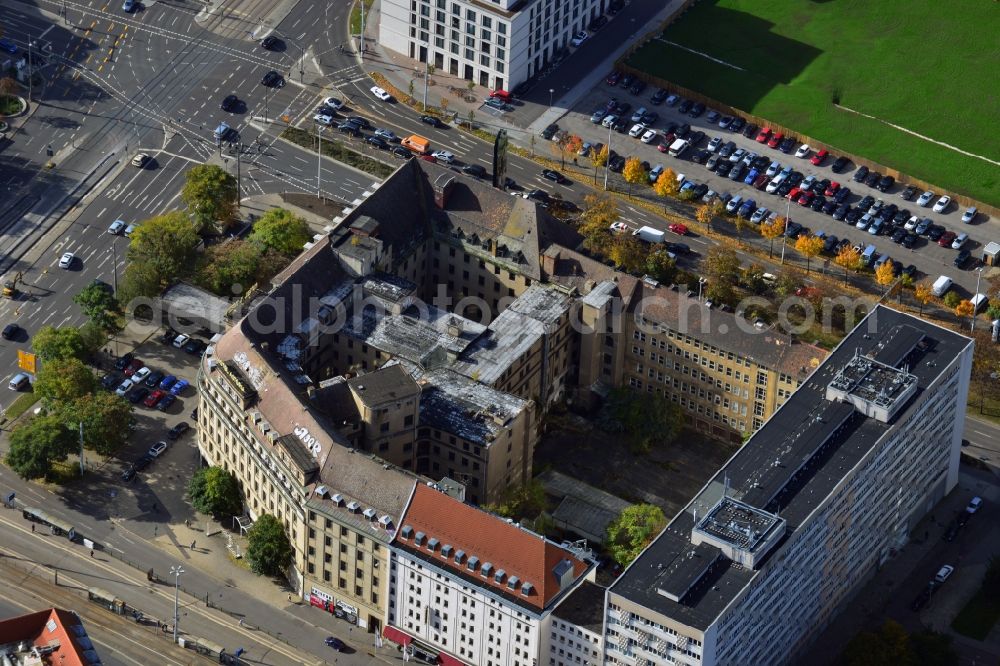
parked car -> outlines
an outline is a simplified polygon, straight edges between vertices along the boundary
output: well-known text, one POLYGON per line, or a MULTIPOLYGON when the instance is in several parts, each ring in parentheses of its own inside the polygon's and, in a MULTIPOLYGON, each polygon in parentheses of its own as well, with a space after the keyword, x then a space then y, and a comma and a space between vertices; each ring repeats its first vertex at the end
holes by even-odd
POLYGON ((927 207, 935 196, 934 192, 928 190, 928 191, 923 192, 917 200, 917 205, 921 207, 927 207))
POLYGON ((148 449, 147 455, 154 459, 160 456, 166 451, 168 447, 168 443, 165 441, 160 441, 155 444, 148 449))
POLYGON ((857 169, 852 177, 854 182, 864 182, 869 174, 869 170, 866 166, 862 166, 857 169))
POLYGON ((182 421, 175 425, 168 431, 167 436, 170 440, 176 440, 179 438, 191 428, 188 423, 182 421))
POLYGON ((970 501, 965 510, 968 514, 975 514, 982 507, 983 501, 981 497, 975 495, 970 501))
POLYGON ((951 202, 951 197, 948 195, 942 195, 934 205, 932 210, 936 213, 942 213, 947 209, 951 202))
POLYGON ((810 160, 811 164, 819 166, 825 161, 829 154, 828 150, 822 149, 815 154, 810 160))

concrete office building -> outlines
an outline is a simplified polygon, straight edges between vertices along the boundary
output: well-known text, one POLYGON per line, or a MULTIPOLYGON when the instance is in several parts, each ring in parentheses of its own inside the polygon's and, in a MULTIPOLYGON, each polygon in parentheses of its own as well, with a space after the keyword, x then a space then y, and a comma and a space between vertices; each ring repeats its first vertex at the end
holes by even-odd
POLYGON ((878 305, 669 524, 608 591, 605 620, 605 647, 608 664, 778 664, 790 662, 832 619, 858 589, 907 542, 915 525, 957 482, 961 435, 973 349, 972 340, 918 318, 878 305))
POLYGON ((595 563, 582 554, 556 544, 535 533, 456 500, 425 485, 418 485, 401 521, 401 527, 392 544, 389 611, 385 637, 405 647, 417 649, 444 665, 469 664, 477 666, 537 666, 542 655, 548 654, 554 609, 570 599, 579 587, 595 575, 595 563))
MULTIPOLYGON (((586 580, 571 593, 569 597, 555 608, 550 626, 548 661, 548 666, 599 666, 603 665, 603 606, 606 589, 586 580)), ((543 665, 547 662, 543 659, 538 662, 543 665)))
POLYGON ((384 47, 423 63, 429 63, 439 70, 493 89, 511 89, 542 70, 560 50, 569 47, 572 36, 606 11, 609 0, 384 0, 381 5, 378 42, 384 47))

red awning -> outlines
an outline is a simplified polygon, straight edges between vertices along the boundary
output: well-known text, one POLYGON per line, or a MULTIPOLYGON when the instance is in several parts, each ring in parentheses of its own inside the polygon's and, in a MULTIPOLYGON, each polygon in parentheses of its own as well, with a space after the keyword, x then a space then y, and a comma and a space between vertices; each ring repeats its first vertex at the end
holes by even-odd
POLYGON ((395 627, 389 626, 385 626, 382 631, 383 638, 387 639, 401 646, 406 647, 412 642, 412 638, 395 627))
POLYGON ((438 664, 442 666, 467 666, 466 663, 456 658, 442 652, 438 656, 438 664))

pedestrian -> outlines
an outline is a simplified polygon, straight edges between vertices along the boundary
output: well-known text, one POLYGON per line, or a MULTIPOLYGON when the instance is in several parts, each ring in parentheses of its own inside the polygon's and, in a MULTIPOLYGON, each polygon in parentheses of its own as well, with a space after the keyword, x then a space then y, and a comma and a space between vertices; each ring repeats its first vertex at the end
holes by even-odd
POLYGON ((185 519, 185 526, 189 528, 190 526, 190 521, 187 519, 185 519))
POLYGON ((242 627, 244 626, 244 619, 245 618, 241 617, 239 619, 239 626, 242 627))
POLYGON ((192 541, 191 548, 190 546, 191 550, 194 550, 196 547, 196 541, 192 541))
POLYGON ((90 557, 93 558, 94 556, 94 550, 92 549, 90 549, 90 557))
POLYGON ((36 526, 33 522, 31 526, 32 532, 33 533, 35 533, 36 529, 36 526))

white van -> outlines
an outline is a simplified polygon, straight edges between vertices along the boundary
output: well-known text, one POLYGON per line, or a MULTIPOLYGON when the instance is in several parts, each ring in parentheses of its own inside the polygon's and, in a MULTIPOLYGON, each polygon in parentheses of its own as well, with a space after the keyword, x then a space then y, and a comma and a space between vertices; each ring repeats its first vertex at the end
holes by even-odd
POLYGON ((20 372, 11 379, 8 386, 10 390, 17 391, 22 390, 30 385, 30 376, 26 373, 20 372))
POLYGON ((977 313, 986 307, 988 303, 988 298, 986 294, 980 293, 976 293, 969 301, 973 307, 973 313, 977 313))
POLYGON ((934 296, 941 297, 950 289, 953 283, 952 279, 946 276, 942 275, 932 284, 932 292, 934 296))

